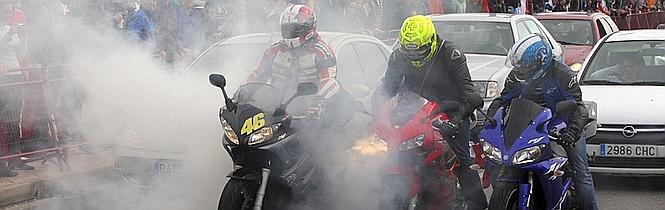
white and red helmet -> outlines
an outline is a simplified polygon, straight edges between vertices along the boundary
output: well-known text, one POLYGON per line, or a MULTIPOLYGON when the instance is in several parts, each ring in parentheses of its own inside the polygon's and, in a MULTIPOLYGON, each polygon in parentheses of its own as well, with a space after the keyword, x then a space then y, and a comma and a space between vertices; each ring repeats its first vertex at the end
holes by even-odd
POLYGON ((301 46, 309 42, 317 36, 316 31, 316 17, 312 9, 304 5, 290 4, 282 13, 280 19, 280 24, 283 41, 287 46, 293 48, 301 46))

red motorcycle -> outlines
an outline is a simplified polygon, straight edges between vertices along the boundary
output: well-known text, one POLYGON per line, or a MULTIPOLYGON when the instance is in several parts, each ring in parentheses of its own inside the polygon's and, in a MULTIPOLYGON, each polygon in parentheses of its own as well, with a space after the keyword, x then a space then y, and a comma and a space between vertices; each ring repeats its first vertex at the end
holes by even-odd
MULTIPOLYGON (((444 102, 440 104, 430 101, 411 91, 401 91, 380 109, 368 127, 371 136, 358 140, 352 148, 356 153, 366 156, 378 154, 382 155, 385 162, 383 180, 378 209, 455 209, 464 205, 457 193, 457 178, 454 172, 460 165, 454 153, 438 130, 433 128, 432 122, 436 120, 447 121, 449 117, 445 113, 459 108, 459 104, 455 102, 444 102)), ((477 156, 476 167, 482 164, 482 157, 477 156)))

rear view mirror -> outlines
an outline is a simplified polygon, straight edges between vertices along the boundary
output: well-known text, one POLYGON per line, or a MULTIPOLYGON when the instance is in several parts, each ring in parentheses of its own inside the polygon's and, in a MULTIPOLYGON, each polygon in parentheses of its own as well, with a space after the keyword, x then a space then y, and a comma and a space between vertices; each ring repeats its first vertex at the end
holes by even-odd
POLYGON ((224 76, 219 74, 210 74, 209 76, 209 80, 212 85, 220 88, 224 88, 226 84, 226 80, 224 76))
POLYGON ((565 100, 567 101, 562 101, 557 103, 555 109, 555 113, 559 114, 560 115, 567 115, 573 112, 577 109, 577 104, 575 101, 569 100, 565 100))
POLYGON ((484 102, 482 98, 477 94, 473 94, 469 96, 467 100, 468 100, 469 104, 474 108, 478 109, 482 109, 484 104, 484 102))
POLYGON ((309 82, 305 82, 307 83, 299 83, 297 87, 297 91, 296 95, 299 96, 312 95, 318 92, 318 87, 316 84, 309 82))

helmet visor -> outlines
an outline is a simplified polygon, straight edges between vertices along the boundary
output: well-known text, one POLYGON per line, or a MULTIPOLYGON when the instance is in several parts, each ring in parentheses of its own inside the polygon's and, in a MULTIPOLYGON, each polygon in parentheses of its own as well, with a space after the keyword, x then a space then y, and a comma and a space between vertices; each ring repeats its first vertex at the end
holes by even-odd
POLYGON ((281 27, 282 38, 287 39, 291 39, 301 37, 311 30, 311 27, 299 24, 282 24, 281 27))
POLYGON ((425 59, 429 54, 431 50, 431 45, 429 44, 418 47, 417 45, 413 44, 407 44, 405 45, 400 45, 400 46, 399 50, 410 60, 415 61, 419 61, 425 59))

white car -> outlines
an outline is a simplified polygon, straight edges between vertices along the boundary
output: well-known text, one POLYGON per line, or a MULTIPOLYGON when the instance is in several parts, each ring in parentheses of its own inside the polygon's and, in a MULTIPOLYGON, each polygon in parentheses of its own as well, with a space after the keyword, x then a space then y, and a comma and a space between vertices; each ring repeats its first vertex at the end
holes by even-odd
POLYGON ((593 101, 597 103, 597 114, 598 126, 596 135, 588 140, 587 147, 588 154, 591 158, 589 163, 591 172, 615 175, 665 175, 665 106, 665 34, 660 30, 633 30, 631 31, 621 31, 610 34, 599 41, 588 56, 578 77, 584 101, 593 101))
MULTIPOLYGON (((387 67, 388 59, 391 49, 376 38, 364 35, 343 33, 319 32, 323 39, 335 52, 337 59, 337 79, 343 88, 349 91, 355 99, 364 102, 368 108, 372 90, 376 88, 387 67)), ((190 74, 197 74, 206 79, 202 84, 208 85, 207 76, 211 73, 220 73, 225 75, 229 80, 228 90, 235 90, 240 84, 258 65, 266 49, 282 37, 277 33, 260 33, 239 36, 220 41, 209 48, 193 62, 185 73, 190 74)), ((148 139, 143 139, 131 131, 127 131, 128 141, 116 146, 115 157, 115 166, 121 173, 127 183, 144 186, 156 176, 168 176, 175 173, 179 173, 183 170, 182 161, 185 151, 180 145, 165 145, 159 141, 155 143, 148 139)), ((369 121, 369 117, 362 117, 357 121, 365 121, 365 126, 369 121)), ((355 126, 355 129, 364 129, 364 126, 355 126)), ((220 141, 217 139, 209 139, 213 141, 220 141)))
POLYGON ((452 14, 436 15, 430 16, 435 24, 436 31, 442 39, 451 41, 457 44, 464 52, 467 58, 467 62, 473 83, 476 89, 477 93, 484 97, 486 109, 494 98, 498 97, 503 88, 507 76, 511 69, 506 58, 508 52, 514 43, 521 38, 530 34, 537 33, 545 35, 553 48, 554 59, 559 60, 563 59, 563 51, 561 47, 539 21, 532 16, 528 15, 493 14, 481 13, 476 14, 472 13, 466 13, 462 14, 452 14))

